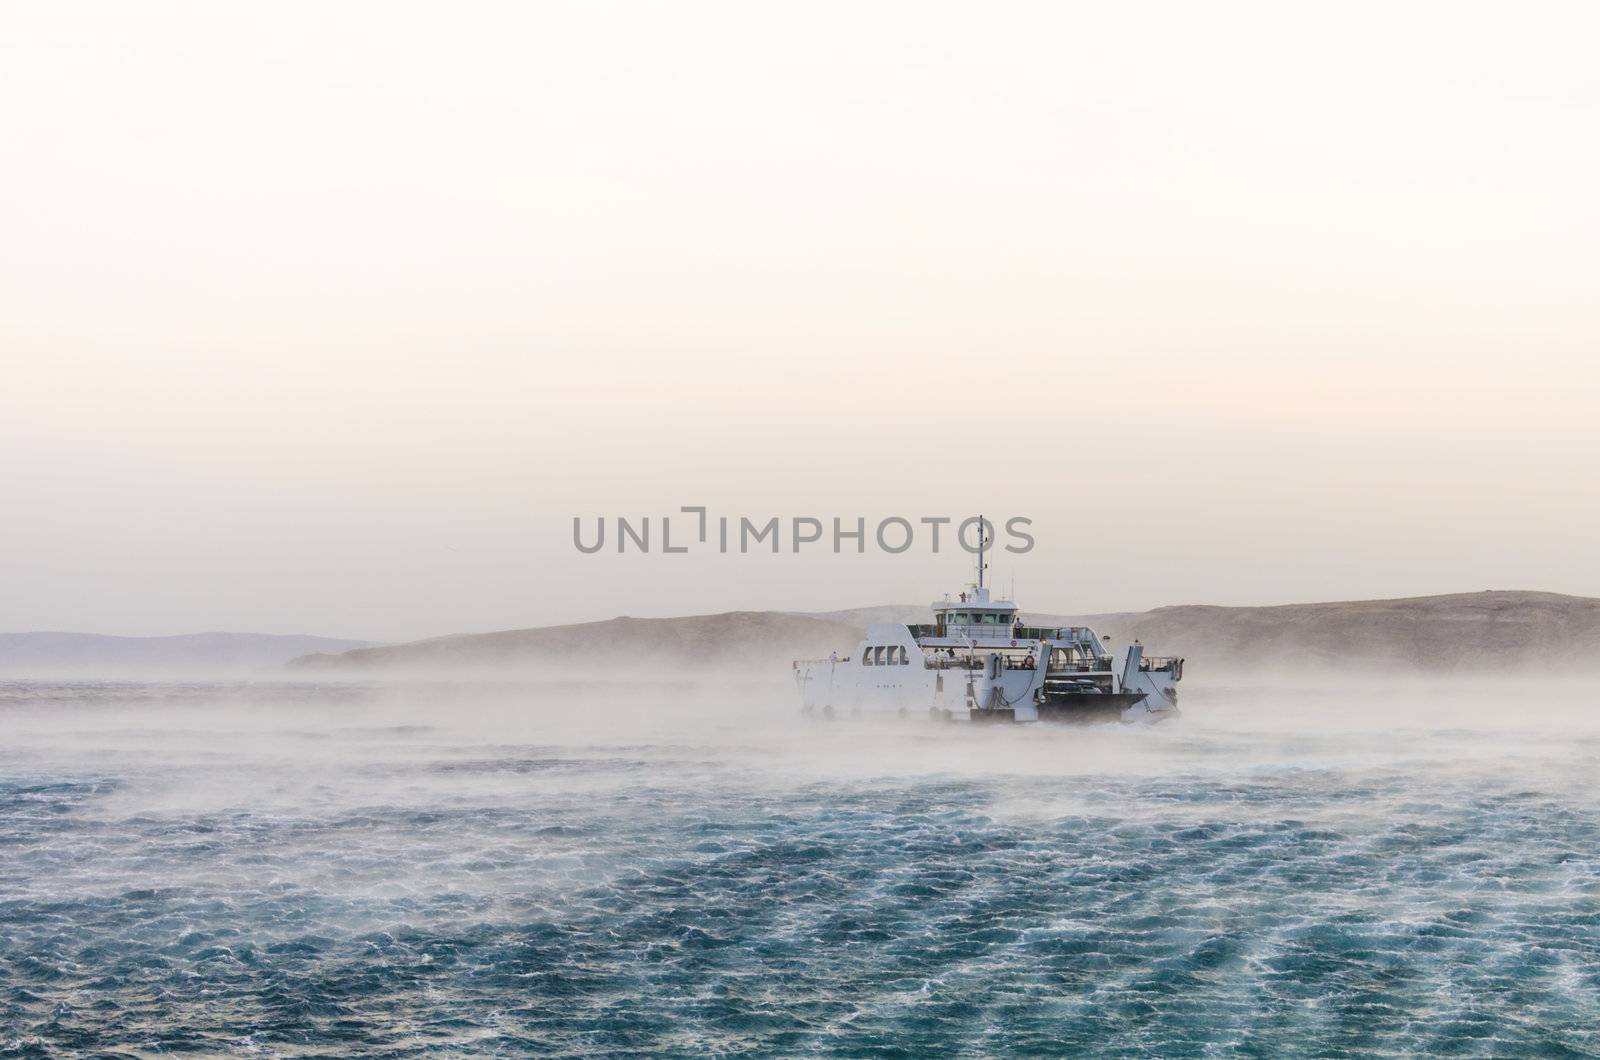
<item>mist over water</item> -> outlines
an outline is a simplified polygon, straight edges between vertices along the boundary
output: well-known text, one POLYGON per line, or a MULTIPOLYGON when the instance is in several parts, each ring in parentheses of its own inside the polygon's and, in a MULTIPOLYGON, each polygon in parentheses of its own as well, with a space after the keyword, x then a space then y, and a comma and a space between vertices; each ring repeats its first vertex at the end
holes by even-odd
POLYGON ((804 721, 784 685, 415 684, 0 684, 0 1055, 198 1051, 269 1055, 453 1054, 880 1056, 1051 1054, 1186 1056, 1343 1054, 1600 1055, 1600 728, 1592 692, 1575 683, 1531 687, 1353 681, 1313 689, 1193 681, 1178 722, 1159 726, 979 728, 908 721, 804 721))

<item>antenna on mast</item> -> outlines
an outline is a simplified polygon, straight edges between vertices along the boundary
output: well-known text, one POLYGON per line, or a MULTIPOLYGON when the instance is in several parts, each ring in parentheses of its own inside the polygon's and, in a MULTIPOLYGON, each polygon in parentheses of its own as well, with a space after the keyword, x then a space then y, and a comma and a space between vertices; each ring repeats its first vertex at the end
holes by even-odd
POLYGON ((980 538, 977 556, 977 588, 984 589, 984 573, 986 566, 984 558, 986 543, 986 536, 985 529, 988 524, 980 513, 979 519, 980 538))

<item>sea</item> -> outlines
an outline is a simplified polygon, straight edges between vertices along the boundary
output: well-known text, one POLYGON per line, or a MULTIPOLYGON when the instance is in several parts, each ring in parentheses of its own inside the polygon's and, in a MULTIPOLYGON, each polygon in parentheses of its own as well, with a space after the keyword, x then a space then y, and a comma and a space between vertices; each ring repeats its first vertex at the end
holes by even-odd
POLYGON ((1157 725, 991 727, 910 719, 802 719, 785 689, 750 683, 125 681, 0 682, 0 1056, 1115 1057, 1600 1057, 1600 690, 1579 681, 1542 686, 1358 679, 1306 687, 1286 679, 1235 683, 1186 681, 1183 717, 1157 725))

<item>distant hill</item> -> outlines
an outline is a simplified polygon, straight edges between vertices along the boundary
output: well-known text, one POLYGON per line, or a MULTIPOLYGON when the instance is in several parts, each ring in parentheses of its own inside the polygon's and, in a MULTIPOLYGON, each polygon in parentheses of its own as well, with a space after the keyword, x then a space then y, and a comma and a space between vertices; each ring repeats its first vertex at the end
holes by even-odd
MULTIPOLYGON (((1026 621, 1043 624, 1088 624, 1117 643, 1138 637, 1153 653, 1187 655, 1193 673, 1284 668, 1379 668, 1430 672, 1460 670, 1484 671, 1546 666, 1563 672, 1600 671, 1600 600, 1549 593, 1500 591, 1405 599, 1251 607, 1185 605, 1140 612, 1071 617, 1023 608, 1026 621)), ((289 664, 299 670, 329 672, 495 671, 582 667, 601 674, 664 664, 693 672, 785 668, 791 658, 818 657, 852 648, 870 621, 931 621, 926 606, 890 605, 824 613, 750 612, 654 619, 622 618, 583 624, 456 636, 300 658, 289 664)))
POLYGON ((156 637, 129 637, 67 632, 0 633, 0 675, 13 677, 96 676, 135 676, 160 673, 242 673, 280 667, 293 658, 316 652, 341 652, 366 646, 373 642, 313 636, 218 632, 156 637))
POLYGON ((722 614, 673 618, 617 618, 598 622, 435 638, 397 645, 363 648, 335 655, 323 653, 293 660, 289 665, 300 670, 414 672, 528 669, 582 666, 603 675, 666 665, 690 670, 766 670, 786 666, 792 657, 823 657, 833 650, 848 651, 862 635, 854 624, 813 616, 771 612, 732 612, 722 614))
POLYGON ((1550 669, 1559 672, 1600 672, 1600 599, 1527 591, 1486 591, 1428 597, 1259 607, 1173 606, 1135 614, 1103 616, 1095 628, 1122 638, 1135 637, 1162 653, 1184 654, 1198 661, 1213 659, 1230 666, 1317 666, 1325 668, 1353 664, 1419 671, 1550 669))

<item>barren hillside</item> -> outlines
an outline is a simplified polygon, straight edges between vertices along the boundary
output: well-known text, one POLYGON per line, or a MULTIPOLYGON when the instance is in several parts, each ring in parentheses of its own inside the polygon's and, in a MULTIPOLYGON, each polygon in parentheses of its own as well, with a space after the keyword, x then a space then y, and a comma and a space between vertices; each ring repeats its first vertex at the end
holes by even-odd
MULTIPOLYGON (((1358 666, 1426 672, 1516 670, 1540 665, 1564 672, 1600 670, 1600 600, 1547 593, 1498 591, 1419 598, 1259 607, 1173 606, 1146 612, 1078 617, 1023 609, 1028 622, 1088 623, 1117 643, 1137 636, 1153 653, 1186 655, 1197 671, 1358 666)), ((869 621, 927 621, 927 609, 911 605, 891 605, 820 614, 753 612, 652 619, 622 617, 601 622, 449 637, 298 658, 290 665, 301 670, 372 672, 541 669, 582 665, 613 672, 666 664, 693 670, 771 670, 796 657, 818 657, 850 650, 869 621)))

